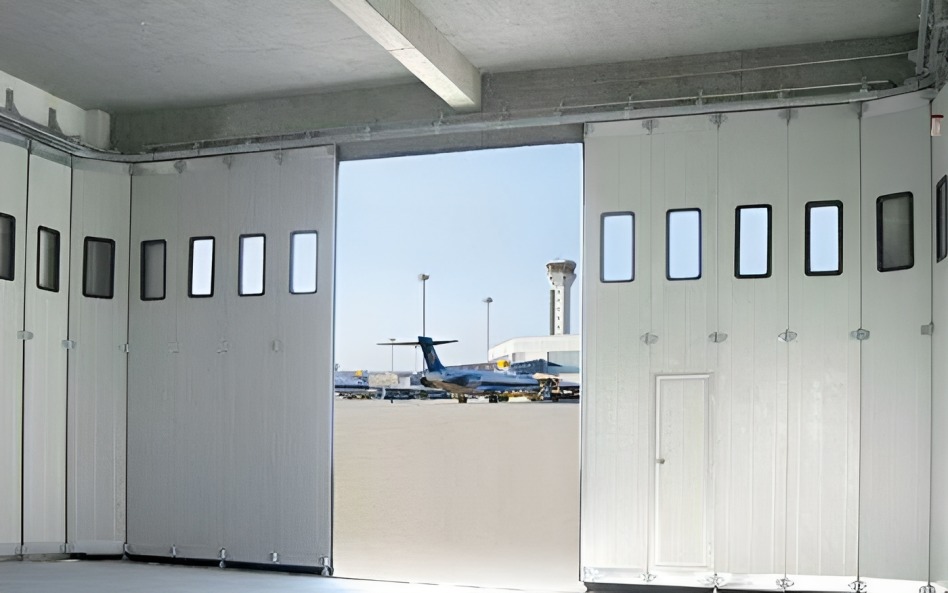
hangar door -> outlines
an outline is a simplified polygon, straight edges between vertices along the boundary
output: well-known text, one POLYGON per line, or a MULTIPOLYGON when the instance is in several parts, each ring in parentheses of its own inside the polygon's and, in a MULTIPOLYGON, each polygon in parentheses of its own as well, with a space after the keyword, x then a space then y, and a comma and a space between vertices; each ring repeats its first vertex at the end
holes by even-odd
POLYGON ((132 174, 132 199, 128 427, 128 552, 133 555, 187 558, 242 563, 318 567, 330 564, 333 261, 336 162, 332 148, 318 148, 139 165, 132 174))

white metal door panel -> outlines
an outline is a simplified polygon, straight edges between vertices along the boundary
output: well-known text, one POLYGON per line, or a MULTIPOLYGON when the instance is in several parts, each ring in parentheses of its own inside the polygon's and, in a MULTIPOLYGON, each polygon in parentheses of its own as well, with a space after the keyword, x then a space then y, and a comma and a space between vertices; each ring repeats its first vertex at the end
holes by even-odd
POLYGON ((656 378, 657 390, 657 431, 655 473, 655 521, 653 551, 655 569, 708 569, 711 564, 708 522, 709 498, 710 494, 708 436, 709 429, 708 398, 709 376, 660 376, 656 378))
POLYGON ((331 370, 332 265, 335 195, 333 154, 324 147, 271 154, 236 156, 231 163, 226 244, 233 254, 231 284, 224 289, 230 347, 225 359, 226 374, 240 379, 233 387, 233 435, 226 451, 234 471, 227 474, 227 491, 241 494, 226 498, 224 538, 228 556, 239 562, 272 563, 274 552, 281 564, 318 566, 322 556, 330 556, 330 464, 332 397, 331 370), (318 231, 317 294, 290 294, 290 238, 292 231, 318 231), (237 276, 240 235, 265 234, 265 292, 258 296, 238 296, 237 276), (268 206, 260 207, 264 195, 268 206))
POLYGON ((23 545, 27 554, 59 553, 65 543, 66 477, 66 388, 67 354, 63 342, 68 336, 68 312, 71 174, 67 155, 35 147, 29 162, 25 327, 34 337, 25 343, 24 363, 23 492, 23 545), (60 232, 58 293, 38 288, 37 275, 38 261, 37 244, 40 225, 60 232))
POLYGON ((929 565, 930 470, 931 452, 931 338, 919 329, 931 322, 931 226, 927 214, 931 211, 929 105, 874 116, 871 106, 862 117, 862 326, 871 332, 869 339, 862 342, 859 531, 859 576, 927 581, 929 565), (914 266, 909 269, 886 272, 877 271, 877 198, 900 192, 912 192, 914 208, 914 266))
MULTIPOLYGON (((331 554, 332 289, 334 254, 335 159, 332 149, 318 148, 288 152, 192 160, 178 164, 139 166, 133 179, 133 241, 154 240, 169 236, 169 298, 174 293, 173 303, 132 299, 129 416, 129 550, 132 554, 161 555, 255 563, 279 564, 318 566, 331 554), (291 231, 318 231, 318 291, 314 294, 289 294, 289 251, 291 231), (260 297, 237 297, 240 234, 266 232, 266 293, 260 297), (215 237, 214 294, 208 298, 187 297, 190 237, 215 237), (161 322, 177 330, 162 335, 172 353, 173 379, 165 379, 160 390, 141 383, 156 374, 137 356, 139 340, 150 341, 149 329, 161 322), (153 473, 138 469, 138 459, 153 459, 147 448, 160 447, 171 461, 153 473), (154 214, 158 223, 144 220, 154 214)), ((141 269, 133 256, 133 276, 141 269)), ((146 346, 157 355, 160 343, 146 346)))
POLYGON ((718 342, 710 341, 717 368, 711 409, 714 440, 714 571, 735 574, 779 574, 784 572, 787 378, 787 344, 776 339, 787 327, 787 123, 779 111, 762 112, 727 114, 720 127, 718 139, 719 195, 718 225, 719 235, 717 290, 720 315, 718 342), (737 278, 737 206, 766 205, 771 206, 770 277, 737 278))
POLYGON ((130 261, 128 389, 127 538, 129 554, 149 556, 170 556, 176 541, 173 517, 180 512, 176 499, 177 486, 174 480, 174 451, 176 436, 174 421, 177 384, 175 361, 179 355, 176 312, 177 301, 187 294, 187 267, 178 269, 177 251, 188 248, 178 242, 178 206, 182 183, 171 162, 136 166, 132 178, 132 215, 130 261), (164 299, 142 300, 142 243, 148 241, 165 241, 164 299))
MULTIPOLYGON (((936 331, 932 336, 932 360, 937 362, 933 363, 932 389, 932 427, 948 427, 948 365, 940 363, 948 359, 948 331, 936 331)), ((932 582, 948 588, 948 504, 932 504, 930 570, 932 582)), ((932 434, 932 500, 938 500, 948 489, 948 430, 934 430, 932 434)), ((948 259, 933 263, 933 323, 937 329, 948 328, 948 271, 948 259)), ((948 174, 948 137, 932 137, 932 184, 935 188, 940 180, 948 174)), ((945 114, 948 110, 948 91, 943 89, 932 104, 932 114, 945 114)), ((932 219, 936 220, 934 207, 932 219)))
POLYGON ((717 231, 715 223, 717 214, 717 127, 707 115, 658 121, 652 132, 651 157, 651 252, 654 263, 652 274, 652 321, 650 333, 658 337, 650 348, 651 373, 687 373, 713 370, 709 347, 708 335, 717 329, 717 296, 715 291, 717 264, 717 231), (666 279, 667 253, 666 215, 670 209, 700 208, 701 277, 694 280, 670 280, 666 279))
POLYGON ((15 230, 13 280, 0 280, 0 556, 14 555, 21 542, 22 411, 22 398, 23 344, 17 335, 23 328, 23 319, 27 224, 26 218, 28 155, 25 141, 14 137, 0 136, 0 213, 13 217, 15 230))
POLYGON ((595 272, 584 276, 584 305, 583 422, 583 450, 581 544, 581 565, 591 571, 598 567, 620 568, 632 574, 641 574, 647 569, 653 460, 651 452, 653 405, 649 371, 649 346, 639 338, 650 330, 650 287, 653 262, 650 253, 650 138, 639 121, 626 123, 590 126, 584 148, 584 267, 595 272), (631 211, 634 215, 634 281, 605 283, 600 280, 602 248, 602 213, 631 211))
POLYGON ((790 177, 790 329, 799 335, 790 343, 789 420, 787 570, 793 580, 798 575, 845 576, 832 584, 834 589, 846 588, 856 575, 859 471, 859 342, 849 334, 860 326, 860 305, 859 118, 853 107, 844 105, 796 110, 789 123, 790 177), (842 275, 806 275, 806 204, 815 201, 839 201, 842 205, 842 275))
MULTIPOLYGON (((322 564, 321 556, 331 556, 333 365, 333 316, 335 248, 336 164, 334 147, 318 147, 260 156, 258 158, 282 158, 277 191, 267 198, 279 200, 282 205, 279 219, 285 229, 318 231, 317 292, 313 294, 290 294, 286 284, 278 284, 283 273, 274 275, 273 289, 277 314, 273 321, 279 329, 278 350, 269 369, 273 392, 282 395, 284 409, 280 420, 277 439, 269 445, 276 464, 276 481, 254 495, 267 497, 274 506, 269 512, 275 523, 271 533, 278 533, 280 563, 313 566, 322 564)), ((274 268, 288 265, 289 259, 289 234, 273 241, 274 268)), ((246 416, 242 431, 262 447, 267 436, 256 432, 256 424, 246 416)), ((253 539, 252 525, 244 525, 242 540, 253 539)))
POLYGON ((67 429, 67 538, 70 552, 93 554, 122 554, 125 541, 125 474, 127 354, 124 347, 127 342, 130 181, 128 166, 78 159, 73 162, 72 244, 69 329, 70 339, 77 345, 69 353, 67 429), (87 237, 114 240, 113 283, 112 298, 85 297, 85 242, 87 237))
POLYGON ((238 494, 226 492, 226 476, 231 469, 226 464, 229 436, 232 432, 230 411, 233 405, 233 385, 242 378, 226 376, 224 365, 230 341, 225 295, 235 289, 236 270, 233 264, 235 246, 226 244, 229 181, 227 165, 221 157, 187 160, 180 175, 182 187, 178 213, 178 234, 175 247, 167 256, 176 258, 183 289, 176 308, 179 351, 175 358, 176 387, 173 426, 175 436, 173 453, 176 508, 188 510, 174 513, 175 544, 181 556, 200 559, 216 559, 223 547, 224 511, 226 497, 238 494), (213 296, 206 298, 187 297, 190 254, 190 240, 196 237, 214 237, 213 296))

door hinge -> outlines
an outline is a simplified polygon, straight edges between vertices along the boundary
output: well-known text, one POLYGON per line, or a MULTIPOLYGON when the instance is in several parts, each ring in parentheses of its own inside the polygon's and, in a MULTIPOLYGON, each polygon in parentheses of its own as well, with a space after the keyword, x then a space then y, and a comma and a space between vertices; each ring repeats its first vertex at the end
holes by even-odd
POLYGON ((34 338, 34 334, 29 331, 24 330, 17 332, 17 339, 23 341, 31 340, 34 338))
POLYGON ((857 340, 862 341, 868 340, 870 338, 871 332, 868 330, 861 328, 850 333, 851 337, 857 340))
POLYGON ((130 344, 128 343, 124 343, 126 344, 121 344, 118 348, 120 352, 129 353, 130 351, 130 344))
POLYGON ((930 324, 922 325, 920 329, 922 335, 927 335, 932 336, 934 333, 935 326, 933 322, 928 323, 930 324))
POLYGON ((77 349, 78 345, 77 341, 67 339, 61 342, 62 346, 65 350, 73 350, 77 349))

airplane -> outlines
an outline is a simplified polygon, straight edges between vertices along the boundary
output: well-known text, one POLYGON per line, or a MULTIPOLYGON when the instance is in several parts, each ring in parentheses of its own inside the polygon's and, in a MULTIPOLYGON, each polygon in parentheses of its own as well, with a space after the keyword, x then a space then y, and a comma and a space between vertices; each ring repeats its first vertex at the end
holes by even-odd
MULTIPOLYGON (((435 341, 429 337, 419 336, 417 342, 394 343, 394 345, 416 345, 421 347, 426 369, 421 379, 421 385, 442 389, 454 395, 459 403, 467 403, 469 396, 487 395, 490 403, 507 400, 510 393, 539 393, 541 386, 540 382, 532 377, 505 372, 448 369, 441 362, 435 350, 435 345, 458 342, 457 340, 435 341)), ((382 345, 391 345, 391 341, 382 345)))

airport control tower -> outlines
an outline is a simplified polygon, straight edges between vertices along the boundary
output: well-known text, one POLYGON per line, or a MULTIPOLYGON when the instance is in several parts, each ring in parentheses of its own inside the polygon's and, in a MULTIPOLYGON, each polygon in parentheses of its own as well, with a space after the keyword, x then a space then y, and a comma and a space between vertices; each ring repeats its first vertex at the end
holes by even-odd
POLYGON ((550 293, 550 335, 562 335, 570 333, 570 297, 571 287, 576 277, 575 272, 576 262, 569 260, 554 260, 546 264, 549 280, 552 286, 550 293))

